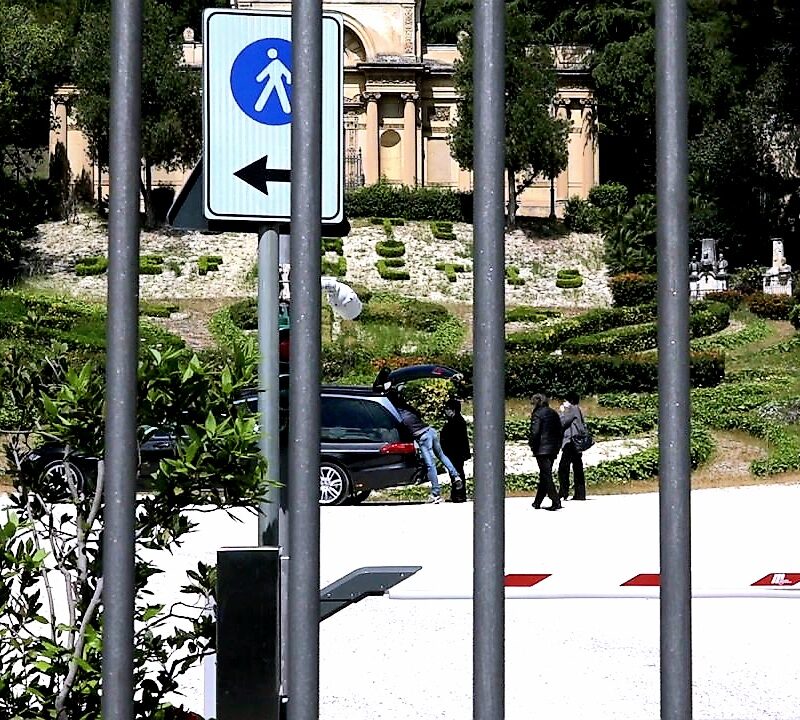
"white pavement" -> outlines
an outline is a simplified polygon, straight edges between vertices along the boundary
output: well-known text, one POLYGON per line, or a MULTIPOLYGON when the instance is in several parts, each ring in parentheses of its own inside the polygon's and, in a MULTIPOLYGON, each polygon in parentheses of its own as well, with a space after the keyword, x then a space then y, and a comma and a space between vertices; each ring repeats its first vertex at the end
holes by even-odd
MULTIPOLYGON (((659 601, 632 599, 580 600, 517 600, 506 602, 506 719, 517 720, 540 717, 568 720, 656 720, 659 716, 659 601)), ((342 611, 321 624, 321 719, 326 720, 464 720, 472 715, 472 617, 470 600, 399 600, 372 598, 342 611)), ((758 599, 696 599, 693 603, 694 720, 800 720, 800 583, 795 597, 758 599)), ((506 573, 551 573, 538 588, 561 592, 617 592, 621 583, 637 574, 659 571, 659 495, 649 494, 591 497, 586 503, 568 502, 562 512, 533 511, 530 497, 506 500, 506 573)), ((421 565, 423 570, 397 587, 397 591, 470 591, 472 579, 472 503, 457 505, 368 505, 322 509, 321 587, 358 567, 369 565, 421 565)), ((752 583, 770 573, 800 573, 800 544, 797 531, 800 485, 699 490, 692 493, 692 570, 694 590, 749 590, 752 583)), ((201 528, 169 561, 167 583, 175 589, 183 582, 180 570, 202 560, 212 563, 221 540, 229 547, 253 545, 257 532, 253 517, 240 524, 221 514, 200 516, 201 528)), ((201 672, 186 677, 184 702, 192 709, 203 711, 201 672)))

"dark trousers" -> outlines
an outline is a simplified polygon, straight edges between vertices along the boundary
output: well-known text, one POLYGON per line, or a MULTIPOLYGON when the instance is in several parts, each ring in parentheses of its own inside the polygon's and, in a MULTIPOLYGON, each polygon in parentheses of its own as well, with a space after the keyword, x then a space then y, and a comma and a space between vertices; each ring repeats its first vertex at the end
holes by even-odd
POLYGON ((540 506, 546 494, 554 505, 560 505, 560 499, 553 480, 552 469, 556 455, 535 455, 536 461, 539 468, 539 480, 537 486, 537 490, 534 502, 534 506, 540 506))
POLYGON ((561 459, 558 466, 559 488, 560 497, 566 499, 569 492, 569 483, 570 469, 572 469, 574 477, 574 488, 573 499, 586 500, 586 487, 584 469, 582 459, 582 454, 577 450, 572 442, 568 442, 562 449, 561 459))
POLYGON ((451 502, 465 502, 467 499, 466 483, 464 471, 464 460, 455 460, 451 458, 451 461, 458 472, 461 481, 460 485, 451 478, 450 495, 451 502))

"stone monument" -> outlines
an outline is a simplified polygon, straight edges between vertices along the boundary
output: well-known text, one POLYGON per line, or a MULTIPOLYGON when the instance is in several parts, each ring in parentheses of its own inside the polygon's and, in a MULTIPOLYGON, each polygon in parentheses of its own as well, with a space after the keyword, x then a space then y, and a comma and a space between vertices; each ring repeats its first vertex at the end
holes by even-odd
POLYGON ((701 299, 708 293, 727 290, 728 274, 728 262, 724 258, 721 252, 717 258, 716 240, 712 238, 703 238, 700 259, 695 255, 690 263, 689 269, 690 273, 689 280, 690 298, 694 300, 701 299))
POLYGON ((763 290, 765 294, 788 295, 792 295, 792 285, 791 266, 786 263, 783 246, 783 241, 779 239, 773 238, 772 243, 773 248, 772 259, 772 266, 767 269, 763 276, 763 290))

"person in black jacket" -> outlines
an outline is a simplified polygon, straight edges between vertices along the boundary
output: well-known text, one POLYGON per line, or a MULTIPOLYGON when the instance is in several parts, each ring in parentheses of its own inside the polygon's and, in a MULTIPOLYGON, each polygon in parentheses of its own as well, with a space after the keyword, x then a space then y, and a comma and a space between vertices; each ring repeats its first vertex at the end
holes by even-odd
POLYGON ((586 487, 582 453, 578 450, 573 442, 573 438, 580 433, 586 433, 586 425, 580 405, 580 397, 577 392, 571 391, 565 394, 565 400, 560 409, 561 422, 564 433, 562 444, 562 453, 558 468, 559 486, 559 494, 562 499, 567 500, 569 488, 570 467, 574 475, 574 487, 573 500, 586 500, 586 487))
POLYGON ((459 478, 451 483, 450 498, 451 502, 465 502, 467 498, 464 468, 464 462, 471 457, 469 440, 466 422, 461 413, 461 404, 457 399, 453 398, 447 401, 444 411, 447 419, 440 432, 440 443, 443 451, 450 460, 458 472, 459 478))
POLYGON ((556 411, 549 407, 548 398, 543 392, 532 395, 532 410, 529 427, 528 442, 539 468, 539 481, 533 507, 538 510, 545 495, 551 499, 551 505, 545 509, 554 510, 562 509, 561 502, 553 480, 552 472, 553 464, 561 448, 563 433, 560 417, 556 411))

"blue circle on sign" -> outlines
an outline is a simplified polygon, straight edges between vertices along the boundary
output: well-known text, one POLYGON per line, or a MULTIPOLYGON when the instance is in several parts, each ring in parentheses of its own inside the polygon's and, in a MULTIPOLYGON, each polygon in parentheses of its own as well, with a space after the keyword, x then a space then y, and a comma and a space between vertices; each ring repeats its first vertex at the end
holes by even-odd
POLYGON ((249 117, 262 124, 277 126, 291 123, 291 71, 292 51, 290 42, 280 38, 266 38, 254 42, 244 48, 237 56, 231 68, 230 83, 234 99, 241 110, 249 117))

